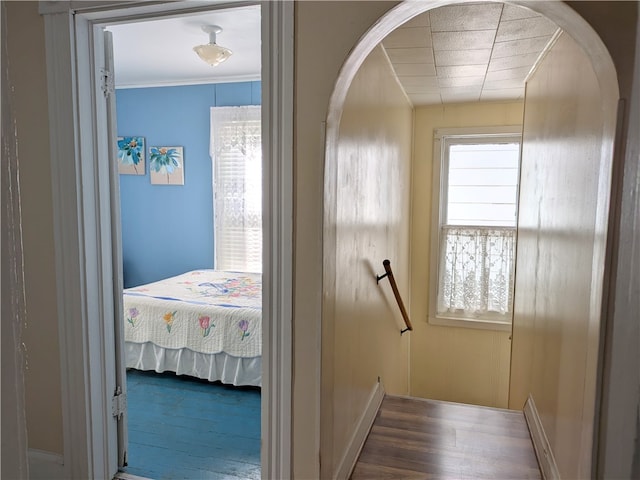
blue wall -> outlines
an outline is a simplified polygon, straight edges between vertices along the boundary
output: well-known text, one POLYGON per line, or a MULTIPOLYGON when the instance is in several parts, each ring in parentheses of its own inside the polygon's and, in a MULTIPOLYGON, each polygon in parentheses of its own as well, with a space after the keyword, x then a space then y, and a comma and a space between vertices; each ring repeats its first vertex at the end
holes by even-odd
POLYGON ((128 89, 119 89, 116 93, 118 136, 141 136, 145 138, 146 172, 144 176, 120 175, 123 261, 125 288, 139 285, 200 268, 213 268, 214 260, 212 181, 212 163, 209 154, 210 106, 260 105, 260 82, 236 83, 128 89), (184 146, 184 185, 151 185, 149 174, 149 150, 150 146, 184 146))

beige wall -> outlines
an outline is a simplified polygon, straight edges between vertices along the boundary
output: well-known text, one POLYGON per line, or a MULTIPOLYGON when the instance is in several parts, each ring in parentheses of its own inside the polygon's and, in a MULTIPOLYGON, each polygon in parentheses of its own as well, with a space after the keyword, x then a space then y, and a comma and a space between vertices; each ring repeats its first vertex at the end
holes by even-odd
POLYGON ((323 345, 323 368, 333 365, 332 398, 326 398, 332 405, 331 452, 322 451, 323 470, 332 459, 334 473, 348 447, 352 435, 380 378, 387 393, 408 395, 408 369, 409 335, 399 336, 403 323, 388 280, 376 284, 376 274, 384 273, 382 260, 390 259, 396 281, 402 295, 408 300, 409 287, 409 203, 412 136, 412 108, 397 80, 385 53, 379 46, 369 55, 353 80, 344 105, 335 157, 328 155, 325 176, 333 179, 335 199, 328 201, 337 206, 333 223, 324 227, 335 232, 335 244, 324 247, 327 257, 335 259, 335 266, 329 269, 335 278, 325 278, 325 302, 333 304, 323 312, 323 331, 333 333, 323 345), (334 245, 335 252, 328 251, 334 245))
POLYGON ((415 328, 411 335, 411 394, 420 397, 506 408, 508 403, 509 366, 511 345, 509 332, 431 325, 427 323, 429 290, 432 189, 433 135, 436 128, 522 125, 523 103, 479 103, 475 104, 456 104, 415 108, 415 142, 412 180, 411 287, 411 310, 415 328))
POLYGON ((57 453, 63 452, 62 434, 60 374, 53 232, 47 98, 46 68, 43 18, 38 13, 38 2, 6 2, 6 11, 9 18, 6 25, 12 95, 11 100, 15 115, 18 140, 18 158, 20 177, 26 306, 26 320, 23 331, 23 339, 26 349, 25 398, 29 447, 57 453))
POLYGON ((640 322, 638 318, 640 307, 640 222, 640 17, 637 21, 634 83, 632 96, 627 104, 629 115, 629 134, 625 143, 625 154, 627 161, 623 171, 622 189, 626 204, 622 206, 619 225, 621 241, 616 263, 618 268, 615 283, 623 287, 616 290, 615 300, 610 307, 611 314, 606 336, 606 349, 609 353, 605 356, 604 375, 606 388, 603 397, 603 411, 600 427, 600 441, 603 446, 599 452, 601 461, 597 474, 599 478, 640 478, 640 451, 637 440, 640 436, 640 426, 628 420, 638 417, 640 410, 640 322))
MULTIPOLYGON (((305 479, 316 478, 319 470, 320 392, 318 379, 320 351, 319 319, 321 315, 323 142, 322 125, 326 117, 328 103, 339 69, 358 40, 395 2, 305 2, 296 3, 295 64, 295 222, 294 348, 293 461, 295 478, 305 479)), ((24 172, 21 182, 24 198, 29 191, 31 205, 23 210, 25 233, 25 260, 33 263, 38 258, 39 281, 31 275, 28 282, 41 282, 46 287, 42 290, 27 288, 27 307, 37 326, 29 322, 28 342, 30 369, 54 368, 47 378, 28 372, 27 388, 30 392, 28 411, 32 446, 56 452, 62 452, 59 395, 56 305, 52 297, 55 283, 52 253, 48 147, 47 106, 45 80, 43 28, 36 2, 6 2, 10 65, 12 76, 19 76, 18 88, 12 97, 16 115, 21 120, 21 169, 28 161, 25 150, 38 151, 29 161, 38 168, 38 175, 24 172), (35 241, 33 232, 39 229, 43 235, 35 241), (17 45, 16 38, 27 40, 17 45), (31 402, 37 403, 37 408, 31 408, 31 402)), ((637 2, 572 2, 572 7, 587 17, 609 47, 619 72, 621 84, 630 88, 632 78, 637 2)), ((619 329, 637 322, 637 311, 629 307, 631 299, 625 308, 615 311, 619 329)), ((618 420, 606 438, 613 443, 621 427, 634 438, 633 422, 618 420)), ((623 230, 619 242, 626 244, 639 236, 636 226, 633 231, 623 230)), ((626 182, 623 208, 633 201, 633 182, 626 182)), ((615 413, 620 402, 614 395, 610 411, 615 413)), ((637 166, 638 157, 628 156, 627 162, 637 166)), ((611 471, 615 470, 617 460, 613 457, 611 471)), ((628 97, 629 89, 622 92, 628 97)))
POLYGON ((21 219, 18 183, 19 173, 17 166, 17 140, 15 136, 13 113, 10 102, 8 62, 7 48, 6 11, 6 2, 1 2, 0 7, 0 84, 2 88, 0 104, 2 108, 0 120, 2 152, 2 159, 0 165, 0 203, 2 207, 0 217, 0 251, 1 255, 0 290, 1 305, 0 316, 2 320, 0 327, 0 359, 2 383, 1 394, 1 453, 0 478, 23 478, 27 476, 27 452, 26 419, 24 408, 24 380, 22 372, 24 367, 24 358, 22 344, 22 328, 25 312, 25 301, 24 297, 21 219))
POLYGON ((606 125, 612 125, 615 117, 615 100, 603 110, 601 99, 604 95, 589 61, 580 48, 568 35, 562 35, 541 63, 528 83, 525 105, 520 201, 511 392, 510 404, 511 408, 521 408, 529 394, 534 400, 563 478, 584 478, 590 476, 591 446, 594 406, 589 400, 595 397, 596 364, 590 364, 589 359, 598 348, 600 325, 600 302, 603 292, 601 263, 603 258, 606 224, 598 214, 599 202, 608 195, 599 190, 599 184, 611 168, 611 148, 613 129, 606 130, 606 125))
POLYGON ((295 478, 310 479, 319 477, 320 430, 333 425, 321 425, 320 414, 320 320, 322 313, 323 223, 324 141, 323 133, 331 94, 339 72, 350 51, 367 29, 396 2, 359 2, 304 1, 296 3, 295 14, 295 185, 294 200, 295 204, 294 233, 295 238, 294 265, 294 316, 293 469, 295 478))

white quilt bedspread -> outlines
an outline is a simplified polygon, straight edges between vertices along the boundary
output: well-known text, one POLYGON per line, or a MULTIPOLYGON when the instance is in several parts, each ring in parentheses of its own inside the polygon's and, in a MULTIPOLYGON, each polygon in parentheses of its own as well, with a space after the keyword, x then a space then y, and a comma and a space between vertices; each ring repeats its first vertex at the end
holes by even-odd
POLYGON ((261 356, 262 333, 261 328, 261 274, 243 273, 209 270, 195 270, 172 278, 124 290, 125 341, 137 343, 151 342, 159 347, 174 349, 187 348, 199 353, 226 353, 233 356, 246 358, 261 356))

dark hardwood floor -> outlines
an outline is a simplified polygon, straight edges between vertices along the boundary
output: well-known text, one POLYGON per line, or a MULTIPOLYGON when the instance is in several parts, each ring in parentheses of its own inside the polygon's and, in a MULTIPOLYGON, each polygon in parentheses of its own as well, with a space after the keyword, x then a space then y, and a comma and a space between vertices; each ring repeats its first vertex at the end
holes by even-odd
POLYGON ((523 412, 405 397, 385 396, 372 428, 353 472, 351 479, 450 479, 542 479, 523 412))

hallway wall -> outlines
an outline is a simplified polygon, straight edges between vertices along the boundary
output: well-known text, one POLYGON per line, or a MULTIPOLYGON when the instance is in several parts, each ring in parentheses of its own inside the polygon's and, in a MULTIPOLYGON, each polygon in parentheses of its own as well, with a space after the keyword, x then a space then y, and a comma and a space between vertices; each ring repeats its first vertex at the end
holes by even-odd
POLYGON ((622 241, 615 262, 617 269, 615 284, 624 287, 617 290, 609 308, 610 318, 606 333, 604 371, 604 383, 599 436, 600 448, 599 452, 598 478, 640 478, 640 447, 638 443, 640 436, 640 322, 637 317, 640 309, 640 223, 640 16, 637 21, 635 57, 632 94, 626 106, 629 115, 628 134, 625 144, 626 161, 622 174, 623 179, 621 189, 627 201, 621 209, 618 234, 622 241))
MULTIPOLYGON (((319 330, 321 312, 323 142, 322 125, 326 118, 329 99, 342 64, 364 33, 397 2, 368 1, 344 2, 309 1, 296 3, 295 76, 294 226, 295 230, 293 347, 292 358, 294 398, 292 409, 293 446, 291 454, 295 479, 316 478, 319 467, 319 435, 324 426, 320 419, 320 391, 318 379, 321 346, 319 330)), ((49 125, 47 120, 46 70, 44 60, 44 27, 36 2, 3 2, 6 7, 7 47, 11 78, 20 78, 10 96, 16 117, 22 116, 23 127, 18 126, 18 139, 38 153, 29 155, 20 146, 21 190, 30 194, 33 208, 22 207, 25 263, 33 259, 39 275, 25 278, 28 323, 31 331, 23 337, 28 353, 29 369, 26 373, 26 389, 32 393, 26 404, 30 446, 60 453, 63 449, 60 398, 59 351, 57 343, 58 316, 56 306, 50 183, 49 125), (49 374, 45 379, 33 374, 36 367, 49 374), (22 174, 25 168, 33 168, 38 174, 22 174)), ((637 2, 571 2, 571 8, 584 15, 602 37, 616 64, 623 97, 629 99, 631 91, 638 93, 638 72, 632 88, 634 63, 635 28, 640 26, 637 19, 637 2)), ((610 429, 602 440, 623 457, 612 453, 607 478, 629 478, 635 445, 636 425, 628 420, 640 403, 639 389, 629 390, 622 382, 640 378, 627 361, 626 377, 604 387, 611 394, 610 429)), ((620 260, 628 270, 619 275, 619 284, 629 287, 621 290, 615 313, 615 335, 626 342, 615 344, 616 354, 623 361, 629 357, 626 351, 638 352, 637 327, 638 271, 626 258, 620 260)), ((638 206, 637 176, 638 168, 637 127, 638 103, 635 95, 630 106, 636 118, 629 128, 630 135, 636 139, 625 158, 626 171, 631 175, 624 183, 622 207, 628 218, 637 218, 638 206)), ((637 246, 640 235, 637 224, 625 226, 615 240, 628 254, 637 246)), ((555 2, 538 2, 537 5, 549 6, 555 2)), ((3 375, 2 389, 8 388, 3 375)))
POLYGON ((412 178, 411 253, 411 311, 414 327, 411 337, 410 387, 412 396, 505 408, 508 403, 509 376, 511 343, 510 332, 434 325, 427 323, 428 316, 432 198, 433 137, 435 128, 522 125, 523 107, 522 102, 506 103, 494 103, 454 104, 440 106, 418 107, 415 112, 415 134, 412 178))
POLYGON ((59 355, 53 217, 51 200, 52 196, 49 133, 44 21, 38 13, 38 2, 5 2, 6 14, 7 44, 12 107, 15 114, 21 202, 26 312, 21 341, 25 347, 25 405, 29 448, 58 453, 63 452, 61 377, 59 355))
MULTIPOLYGON (((332 451, 322 450, 323 471, 336 473, 350 445, 351 438, 379 380, 389 394, 408 395, 408 359, 409 335, 398 335, 404 324, 387 279, 376 284, 376 275, 384 272, 382 260, 390 259, 398 287, 407 302, 409 291, 409 225, 412 124, 412 108, 397 80, 386 55, 379 46, 367 58, 352 83, 346 98, 335 157, 328 155, 325 174, 335 188, 329 188, 327 194, 335 208, 334 222, 324 228, 335 231, 335 244, 325 246, 326 262, 334 258, 335 264, 324 271, 334 271, 335 277, 325 277, 325 308, 323 314, 323 354, 325 369, 333 373, 332 389, 323 392, 323 399, 331 405, 332 430, 327 431, 332 451)), ((327 234, 325 238, 329 242, 333 235, 327 234)))
POLYGON ((294 149, 295 186, 294 197, 294 268, 293 389, 292 424, 294 444, 292 477, 296 479, 318 478, 320 471, 320 437, 333 427, 321 416, 326 407, 325 392, 321 390, 321 320, 323 313, 323 216, 325 130, 330 98, 342 66, 353 47, 377 19, 398 2, 327 1, 304 1, 295 4, 295 94, 294 122, 295 126, 294 149))
POLYGON ((608 218, 608 193, 616 109, 616 99, 603 106, 602 98, 612 98, 604 93, 611 85, 600 86, 590 62, 581 49, 567 34, 563 34, 546 55, 528 82, 525 103, 516 278, 510 408, 521 409, 529 394, 533 398, 555 457, 562 478, 591 478, 593 421, 595 410, 596 381, 603 288, 603 267, 608 218))

